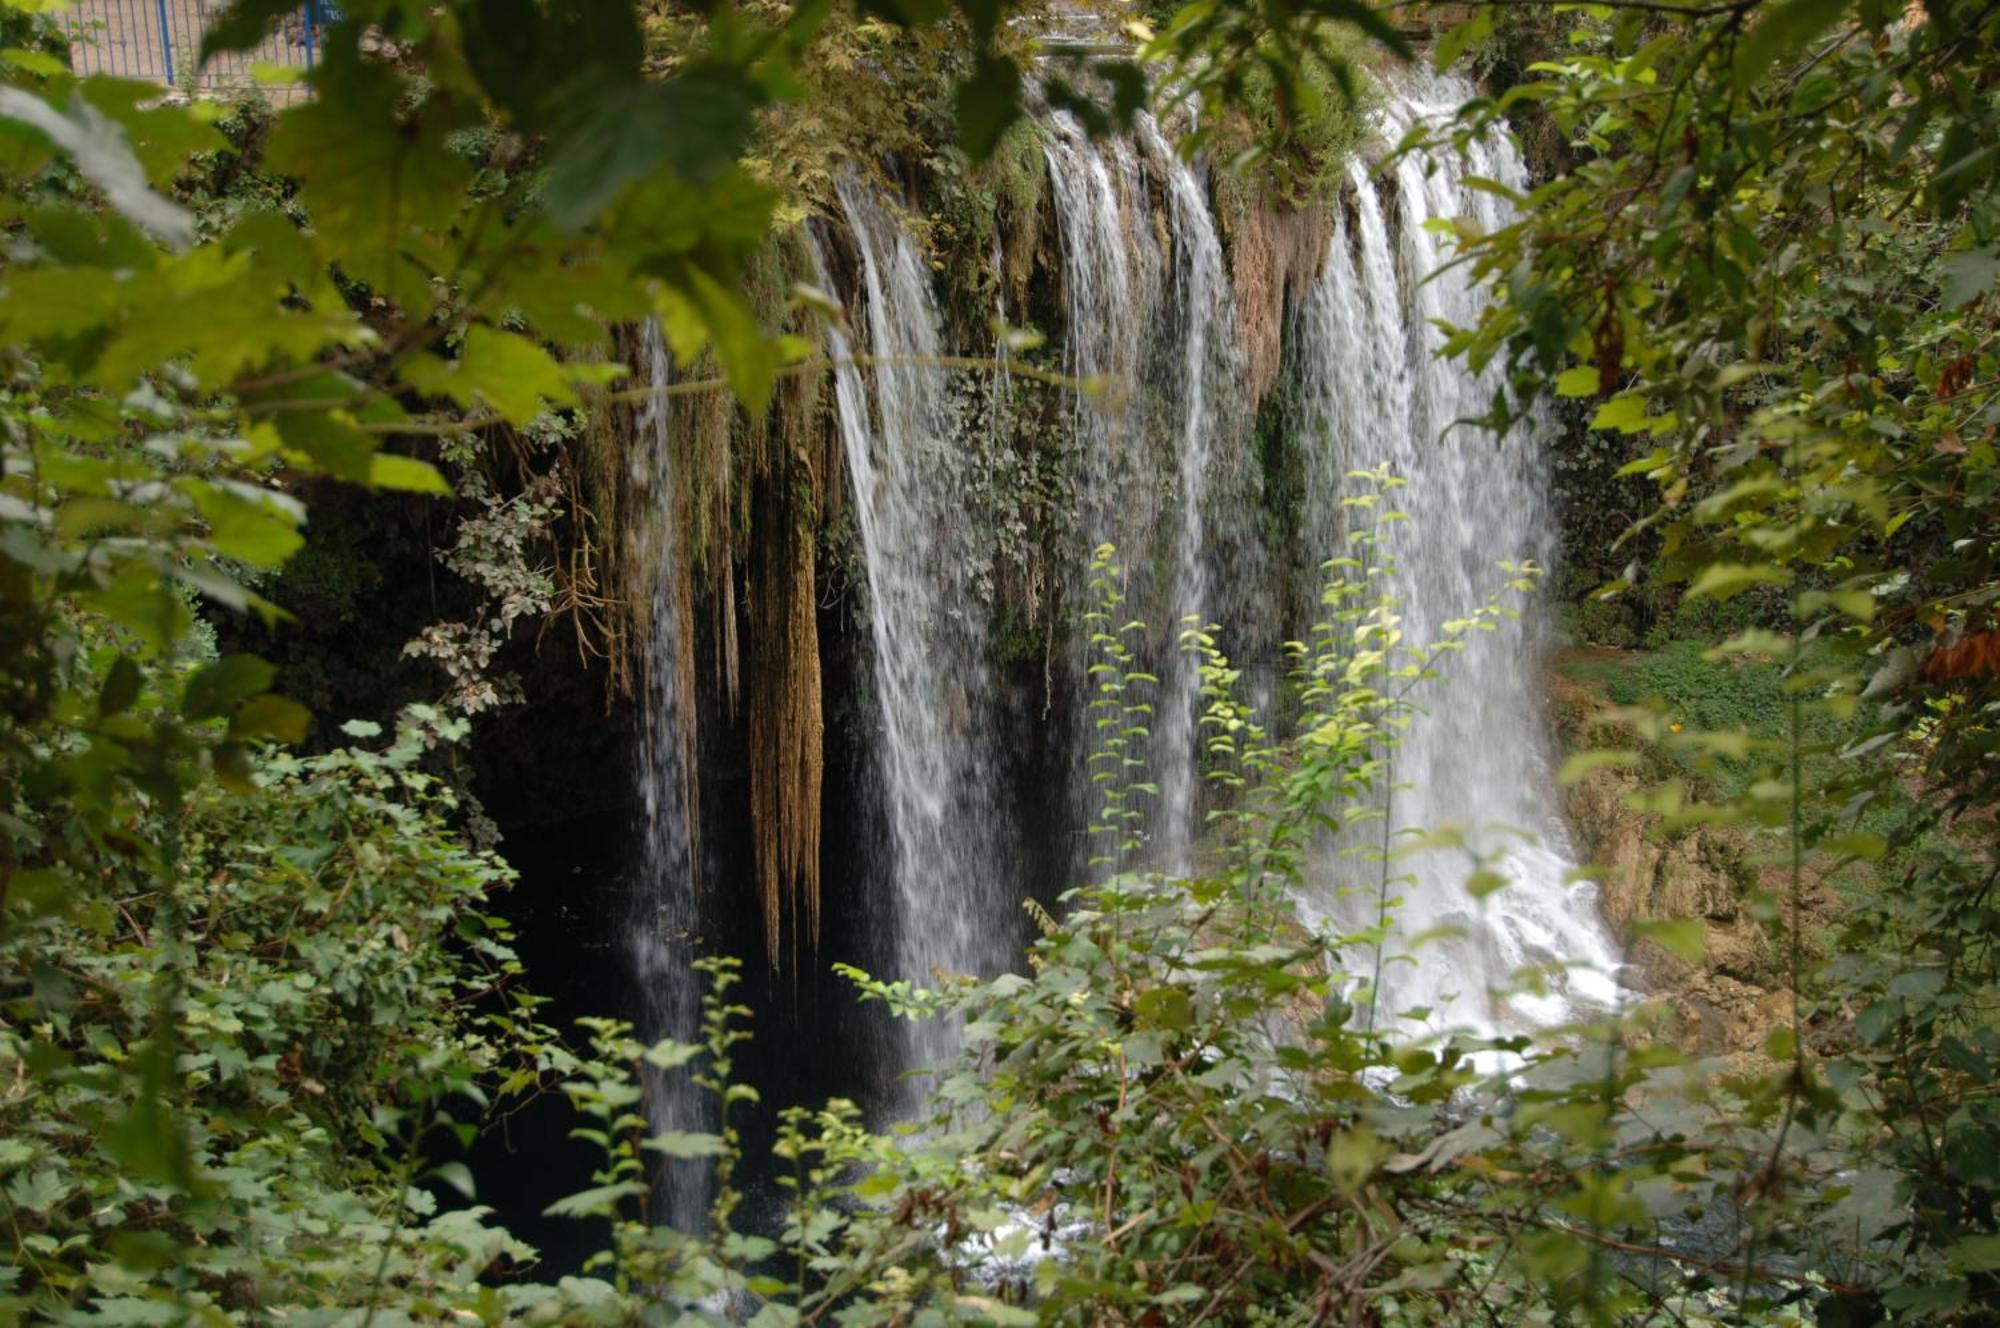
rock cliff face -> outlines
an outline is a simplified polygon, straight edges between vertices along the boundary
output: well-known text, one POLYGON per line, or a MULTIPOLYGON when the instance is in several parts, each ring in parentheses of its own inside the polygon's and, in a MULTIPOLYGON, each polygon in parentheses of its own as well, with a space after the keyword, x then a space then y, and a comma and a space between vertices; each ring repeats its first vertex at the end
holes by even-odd
MULTIPOLYGON (((1763 1047, 1772 1031, 1790 1022, 1793 1000, 1787 979, 1788 876, 1784 867, 1758 867, 1755 850, 1740 828, 1704 826, 1664 828, 1658 814, 1633 809, 1634 797, 1653 781, 1643 769, 1601 768, 1567 790, 1565 810, 1583 858, 1596 871, 1605 918, 1629 948, 1628 983, 1664 1005, 1669 1017, 1664 1034, 1699 1056, 1723 1058, 1738 1070, 1767 1063, 1763 1047), (1635 923, 1692 919, 1701 923, 1704 952, 1694 963, 1635 932, 1635 923)), ((1556 675, 1551 682, 1552 707, 1564 749, 1637 748, 1643 744, 1604 697, 1573 679, 1556 675)), ((1838 898, 1815 880, 1809 881, 1803 904, 1805 934, 1809 939, 1838 912, 1838 898)))

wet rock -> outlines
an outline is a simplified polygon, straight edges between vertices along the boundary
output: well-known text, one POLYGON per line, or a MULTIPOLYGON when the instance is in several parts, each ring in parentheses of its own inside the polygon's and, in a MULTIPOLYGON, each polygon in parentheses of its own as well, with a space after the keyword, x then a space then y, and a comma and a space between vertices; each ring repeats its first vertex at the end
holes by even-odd
MULTIPOLYGON (((1773 1030, 1790 1022, 1793 1004, 1783 937, 1788 932, 1783 872, 1761 881, 1744 833, 1735 827, 1697 826, 1665 830, 1659 816, 1630 805, 1651 780, 1631 767, 1601 768, 1567 791, 1565 811, 1586 859, 1595 867, 1605 919, 1629 947, 1629 981, 1658 1000, 1670 1015, 1660 1033, 1700 1057, 1720 1057, 1738 1072, 1768 1066, 1764 1045, 1773 1030), (1640 923, 1697 919, 1702 925, 1703 953, 1691 961, 1638 934, 1640 923)), ((1636 735, 1619 727, 1607 703, 1566 678, 1553 687, 1553 711, 1570 748, 1637 747, 1636 735)), ((1808 936, 1839 909, 1832 893, 1810 882, 1802 900, 1808 936)))

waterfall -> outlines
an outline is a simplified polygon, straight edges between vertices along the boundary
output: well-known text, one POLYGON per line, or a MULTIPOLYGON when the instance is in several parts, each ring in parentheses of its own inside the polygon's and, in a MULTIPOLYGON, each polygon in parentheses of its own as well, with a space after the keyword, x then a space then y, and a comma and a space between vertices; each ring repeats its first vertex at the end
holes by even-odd
MULTIPOLYGON (((1041 124, 1060 270, 1059 309, 1018 308, 1017 318, 1049 314, 1064 326, 1064 371, 1101 389, 1045 400, 1003 364, 954 369, 929 257, 888 196, 852 173, 836 181, 836 215, 804 228, 819 285, 842 296, 849 318, 828 329, 833 404, 860 553, 870 683, 858 713, 867 731, 869 807, 857 906, 877 953, 850 955, 884 977, 928 984, 937 973, 994 976, 1017 963, 1036 837, 1082 842, 1089 815, 1088 641, 1078 628, 1088 550, 1107 540, 1119 546, 1138 667, 1157 676, 1144 778, 1156 787, 1138 867, 1181 873, 1197 863, 1204 807, 1198 671, 1178 647, 1181 620, 1220 621, 1225 649, 1253 680, 1276 658, 1259 467, 1252 453, 1243 322, 1204 176, 1143 116, 1131 136, 1093 141, 1061 113, 1041 124), (994 583, 1019 512, 1004 499, 1026 448, 1046 449, 1048 421, 1066 433, 1075 525, 1048 532, 1068 567, 1067 640, 1044 648, 1069 700, 1070 815, 1040 826, 1021 809, 1045 804, 1018 784, 1036 760, 1012 750, 1035 717, 994 625, 994 583)), ((1285 345, 1284 433, 1264 440, 1303 483, 1297 536, 1313 564, 1344 551, 1350 471, 1384 465, 1409 481, 1395 498, 1414 520, 1385 529, 1381 549, 1407 642, 1431 643, 1503 587, 1502 560, 1547 562, 1553 543, 1540 430, 1529 424, 1502 441, 1450 424, 1484 410, 1495 380, 1440 356, 1437 323, 1470 324, 1484 301, 1424 223, 1463 215, 1488 228, 1506 222, 1506 202, 1467 179, 1526 183, 1514 146, 1497 137, 1447 157, 1351 165, 1320 273, 1292 295, 1285 345)), ((1396 862, 1398 906, 1380 989, 1384 1019, 1424 1008, 1431 1027, 1493 1032, 1547 1024, 1612 998, 1617 961, 1588 884, 1571 885, 1539 695, 1540 619, 1532 605, 1448 656, 1412 699, 1426 710, 1394 753, 1393 833, 1453 825, 1510 887, 1480 901, 1466 889, 1467 853, 1434 849, 1396 862), (1544 994, 1504 993, 1522 968, 1562 966, 1544 994)), ((647 995, 646 1034, 687 1036, 697 1003, 688 967, 696 918, 687 718, 685 570, 673 535, 657 550, 646 769, 647 873, 631 942, 647 995)), ((1299 909, 1336 932, 1374 923, 1376 869, 1340 844, 1317 858, 1299 909)), ((664 399, 640 413, 641 450, 663 531, 677 531, 664 399)), ((954 1054, 956 1028, 904 1022, 880 1069, 923 1068, 954 1054)), ((1392 96, 1382 115, 1385 137, 1469 93, 1452 82, 1422 81, 1392 96)), ((650 1109, 658 1128, 699 1128, 693 1105, 656 1083, 650 1109)), ((1033 883, 1052 892, 1080 879, 1081 852, 1033 883)), ((644 343, 653 382, 672 371, 656 331, 644 343)), ((668 1206, 693 1212, 703 1188, 697 1175, 668 1206)), ((879 1105, 898 1114, 915 1104, 910 1092, 889 1090, 879 1105)), ((1290 610, 1302 628, 1317 599, 1302 593, 1290 610)), ((993 308, 1005 323, 1013 298, 999 285, 993 308)))
MULTIPOLYGON (((1365 164, 1355 160, 1348 169, 1354 217, 1351 230, 1346 207, 1333 208, 1333 231, 1322 276, 1297 312, 1292 341, 1298 361, 1294 429, 1304 460, 1301 523, 1314 563, 1334 555, 1342 523, 1341 501, 1350 491, 1345 475, 1382 451, 1380 440, 1407 438, 1411 430, 1408 343, 1396 262, 1375 181, 1365 164)), ((1310 624, 1319 606, 1319 577, 1301 576, 1294 609, 1301 624, 1310 624)))
MULTIPOLYGON (((1072 428, 1077 456, 1076 491, 1081 548, 1073 554, 1070 583, 1076 593, 1071 619, 1080 618, 1087 552, 1107 541, 1117 545, 1128 561, 1150 536, 1154 487, 1145 469, 1134 465, 1132 388, 1139 372, 1139 329, 1157 279, 1157 264, 1151 252, 1134 253, 1136 239, 1151 240, 1150 226, 1127 227, 1126 216, 1144 211, 1127 144, 1093 144, 1068 114, 1058 114, 1048 124, 1045 140, 1066 307, 1066 370, 1088 389, 1075 394, 1072 428)), ((1093 734, 1089 712, 1091 650, 1079 632, 1068 635, 1064 664, 1076 702, 1073 714, 1069 819, 1076 832, 1093 823, 1099 796, 1084 755, 1092 750, 1093 734)), ((1073 842, 1086 848, 1070 855, 1071 873, 1079 877, 1092 853, 1079 832, 1073 842)))
POLYGON ((1139 395, 1146 332, 1160 288, 1161 264, 1151 222, 1147 187, 1129 142, 1092 143, 1066 113, 1050 120, 1046 149, 1063 260, 1069 374, 1094 389, 1076 395, 1074 425, 1079 462, 1080 525, 1087 548, 1109 540, 1131 557, 1150 543, 1156 520, 1158 489, 1145 430, 1145 410, 1139 395))
MULTIPOLYGON (((1154 157, 1165 165, 1169 226, 1174 249, 1172 337, 1178 342, 1176 443, 1179 505, 1169 616, 1206 628, 1211 618, 1207 506, 1224 433, 1233 423, 1226 396, 1240 376, 1233 305, 1221 247, 1203 183, 1166 142, 1149 116, 1140 126, 1154 157)), ((1156 740, 1161 792, 1160 866, 1184 873, 1198 826, 1200 681, 1195 659, 1179 647, 1178 633, 1163 675, 1166 685, 1156 740)))
MULTIPOLYGON (((633 482, 651 497, 649 515, 638 526, 636 561, 653 575, 639 778, 645 825, 640 877, 631 898, 626 948, 640 998, 637 1034, 649 1043, 662 1039, 697 1040, 701 989, 693 965, 698 925, 693 698, 684 694, 690 646, 677 487, 671 448, 669 397, 654 394, 637 413, 633 482)), ((655 1131, 699 1131, 707 1128, 707 1105, 684 1068, 666 1072, 646 1067, 646 1112, 655 1131)), ((684 1230, 697 1229, 709 1196, 706 1164, 677 1159, 667 1166, 655 1196, 663 1219, 684 1230)), ((672 360, 658 325, 650 322, 642 329, 640 349, 647 384, 660 387, 673 380, 672 360)))
MULTIPOLYGON (((1178 642, 1184 618, 1205 626, 1217 611, 1211 593, 1216 546, 1209 517, 1218 475, 1243 439, 1236 399, 1241 370, 1236 318, 1222 249, 1203 180, 1174 150, 1150 116, 1140 116, 1137 139, 1091 143, 1067 114, 1050 121, 1046 150, 1064 263, 1071 374, 1102 387, 1102 400, 1079 399, 1076 415, 1084 553, 1106 540, 1116 545, 1132 580, 1127 596, 1138 616, 1155 627, 1155 641, 1142 663, 1161 680, 1149 746, 1148 776, 1159 792, 1148 823, 1150 866, 1185 871, 1200 826, 1199 673, 1178 642), (1163 227, 1155 222, 1154 185, 1164 194, 1163 227), (1148 565, 1164 567, 1164 577, 1147 576, 1148 565)), ((1070 654, 1080 688, 1087 681, 1085 652, 1079 640, 1070 654)), ((1078 815, 1088 819, 1087 788, 1078 815)))
MULTIPOLYGON (((1009 869, 1013 828, 1001 828, 997 743, 988 720, 992 692, 985 615, 978 585, 993 556, 994 536, 972 496, 975 463, 956 431, 948 374, 936 364, 944 349, 928 263, 890 209, 852 176, 837 185, 841 208, 858 252, 860 289, 847 304, 860 310, 872 364, 865 372, 847 331, 832 330, 836 407, 865 560, 879 730, 876 762, 885 786, 892 849, 884 920, 895 932, 893 976, 927 983, 934 971, 995 976, 1017 959, 1018 891, 1009 869)), ((956 1031, 930 1021, 907 1024, 911 1065, 942 1060, 954 1047, 956 1031)), ((809 234, 822 283, 833 287, 825 243, 809 234)))
MULTIPOLYGON (((1408 644, 1444 640, 1444 623, 1470 614, 1503 582, 1501 560, 1547 562, 1554 543, 1540 428, 1526 425, 1500 441, 1452 422, 1486 410, 1495 381, 1437 353, 1443 338, 1433 319, 1461 326, 1475 322, 1486 293, 1446 259, 1425 221, 1467 215, 1484 227, 1503 224, 1502 201, 1465 184, 1470 175, 1525 189, 1525 170, 1511 143, 1497 139, 1471 143, 1465 155, 1403 156, 1392 167, 1397 217, 1392 236, 1374 180, 1358 165, 1353 172, 1353 219, 1336 227, 1323 274, 1293 329, 1308 452, 1305 526, 1316 561, 1339 550, 1341 475, 1382 464, 1408 481, 1393 503, 1412 519, 1387 528, 1381 548, 1395 565, 1388 581, 1408 644)), ((1444 680, 1417 693, 1423 710, 1394 756, 1391 828, 1397 835, 1455 825, 1509 885, 1480 902, 1464 886, 1474 862, 1465 851, 1427 850, 1390 868, 1403 875, 1380 989, 1385 1014, 1427 1009, 1431 1027, 1481 1031, 1554 1023, 1576 1009, 1609 1003, 1618 957, 1598 915, 1594 886, 1569 881, 1571 864, 1558 810, 1540 694, 1541 614, 1531 601, 1518 619, 1502 621, 1439 663, 1444 680), (1563 966, 1545 994, 1511 993, 1518 969, 1563 966)), ((1449 79, 1422 82, 1395 97, 1384 115, 1392 142, 1416 118, 1446 112, 1471 95, 1470 87, 1449 79)), ((1374 921, 1369 887, 1341 897, 1336 885, 1356 873, 1352 856, 1323 861, 1312 911, 1355 926, 1374 921)))

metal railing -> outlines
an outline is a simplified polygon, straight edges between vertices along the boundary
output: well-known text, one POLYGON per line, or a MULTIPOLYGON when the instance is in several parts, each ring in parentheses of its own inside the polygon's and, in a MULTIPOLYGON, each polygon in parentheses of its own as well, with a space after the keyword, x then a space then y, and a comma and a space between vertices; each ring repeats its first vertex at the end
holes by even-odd
MULTIPOLYGON (((78 0, 63 18, 70 42, 72 66, 79 75, 103 74, 161 82, 195 94, 226 93, 259 85, 254 72, 259 65, 306 69, 315 65, 326 28, 339 19, 338 7, 322 0, 306 0, 293 12, 275 21, 261 43, 248 51, 220 54, 203 64, 200 49, 207 30, 227 10, 226 0, 78 0)), ((281 86, 270 90, 281 97, 289 90, 281 86)))

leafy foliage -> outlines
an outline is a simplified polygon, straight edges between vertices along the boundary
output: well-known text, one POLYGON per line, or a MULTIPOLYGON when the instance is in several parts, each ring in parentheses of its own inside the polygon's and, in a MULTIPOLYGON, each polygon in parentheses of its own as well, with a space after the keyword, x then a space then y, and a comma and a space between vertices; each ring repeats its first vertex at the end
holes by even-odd
MULTIPOLYGON (((160 878, 136 862, 104 861, 92 878, 71 865, 14 872, 0 948, 8 975, 0 1058, 11 1088, 0 1102, 12 1272, 0 1308, 9 1320, 34 1319, 144 1322, 161 1313, 218 1322, 249 1309, 280 1313, 369 1302, 387 1285, 468 1308, 492 1297, 475 1279, 492 1261, 529 1255, 473 1207, 442 1214, 419 1178, 472 1195, 462 1164, 426 1171, 424 1144, 443 1150, 467 1139, 495 1089, 513 1095, 574 1063, 534 1020, 532 997, 508 996, 472 1020, 460 1008, 509 987, 520 970, 487 897, 512 875, 494 856, 461 850, 443 828, 450 794, 419 769, 426 750, 464 730, 419 709, 386 750, 359 746, 308 759, 267 758, 242 793, 201 785, 176 809, 154 802, 121 834, 172 840, 174 874, 160 878)), ((131 715, 164 720, 172 694, 134 696, 131 715)), ((123 658, 100 646, 89 665, 106 674, 123 658)), ((176 671, 192 683, 215 672, 190 663, 176 671)), ((372 738, 375 726, 355 723, 352 737, 372 738)))
MULTIPOLYGON (((480 1284, 495 1259, 527 1255, 469 1209, 440 1216, 417 1182, 434 1135, 462 1136, 496 1090, 524 1092, 545 1069, 576 1066, 519 1007, 474 1012, 514 964, 480 898, 505 869, 454 844, 420 756, 459 728, 424 712, 388 752, 289 760, 267 746, 301 741, 311 717, 272 690, 273 669, 249 655, 214 656, 200 609, 285 616, 254 589, 302 547, 306 494, 325 481, 436 496, 450 492, 438 469, 384 440, 460 439, 489 425, 528 430, 548 410, 601 394, 624 370, 608 362, 615 323, 657 316, 680 358, 711 354, 734 392, 757 408, 796 346, 762 333, 743 289, 742 264, 768 231, 777 197, 741 164, 760 110, 796 91, 792 68, 824 17, 821 5, 750 15, 704 6, 704 48, 649 79, 632 5, 469 3, 423 8, 365 1, 342 6, 322 38, 308 98, 220 135, 210 107, 161 100, 152 85, 71 72, 34 3, 1 8, 0 150, 7 154, 0 320, 0 948, 5 948, 6 1186, 13 1254, 3 1284, 8 1316, 111 1321, 393 1312, 396 1318, 574 1318, 568 1292, 480 1284), (251 188, 220 182, 255 156, 251 188)), ((461 709, 485 703, 482 649, 547 596, 511 555, 547 513, 534 495, 496 509, 455 551, 498 606, 444 655, 461 668, 461 709)), ((250 47, 285 6, 240 0, 209 31, 206 54, 250 47)), ((998 9, 981 5, 973 28, 990 40, 998 9)), ((433 1178, 470 1193, 462 1166, 433 1178)))
POLYGON ((1991 892, 1996 679, 1980 662, 1996 596, 1992 541, 1994 238, 1992 7, 1775 3, 1678 10, 1610 7, 1584 14, 1520 85, 1464 108, 1459 129, 1514 111, 1547 117, 1564 137, 1571 167, 1530 193, 1514 226, 1461 238, 1502 299, 1452 345, 1477 363, 1500 358, 1513 372, 1513 396, 1493 403, 1497 420, 1551 383, 1560 395, 1596 399, 1591 426, 1621 441, 1628 474, 1652 480, 1658 497, 1625 538, 1658 538, 1659 559, 1633 565, 1606 594, 1646 577, 1680 585, 1691 602, 1762 595, 1776 605, 1719 646, 1775 659, 1782 695, 1777 722, 1672 733, 1667 715, 1643 720, 1645 737, 1734 763, 1738 776, 1707 801, 1677 780, 1648 796, 1669 823, 1721 822, 1746 828, 1790 886, 1761 905, 1788 926, 1787 967, 1800 1009, 1784 1048, 1784 1119, 1807 1131, 1876 1130, 1870 1152, 1897 1170, 1899 1213, 1879 1236, 1905 1260, 1873 1298, 1851 1299, 1838 1322, 1871 1322, 1882 1313, 1978 1321, 1992 1301, 1993 1177, 1944 1159, 1987 1154, 2000 1140, 1986 1102, 1995 989, 1991 892), (1857 899, 1829 964, 1809 965, 1798 918, 1805 874, 1876 861, 1884 886, 1857 899))
POLYGON ((1207 143, 1237 113, 1248 111, 1258 125, 1255 150, 1282 159, 1311 135, 1309 127, 1364 101, 1354 33, 1399 57, 1411 55, 1409 39, 1382 10, 1350 0, 1306 0, 1248 7, 1197 0, 1162 14, 1157 31, 1141 23, 1141 60, 1156 67, 1155 81, 1167 105, 1191 104, 1199 109, 1193 144, 1207 143))
MULTIPOLYGON (((886 1140, 860 1135, 847 1106, 791 1116, 778 1151, 797 1168, 785 1187, 791 1212, 776 1238, 730 1232, 735 1196, 724 1182, 707 1245, 627 1219, 612 1255, 621 1283, 671 1288, 670 1322, 718 1322, 718 1296, 752 1322, 1283 1323, 1354 1314, 1393 1325, 1447 1322, 1481 1310, 1507 1321, 1798 1323, 1817 1282, 1742 1261, 1764 1229, 1747 1226, 1693 1253, 1674 1246, 1682 1214, 1729 1198, 1763 1163, 1772 1099, 1731 1122, 1743 1099, 1700 1087, 1668 1050, 1625 1051, 1612 1029, 1583 1027, 1543 1044, 1443 1033, 1427 1039, 1377 1024, 1372 990, 1397 877, 1375 834, 1395 744, 1463 636, 1503 607, 1486 604, 1444 642, 1407 647, 1368 556, 1382 493, 1357 493, 1354 553, 1330 564, 1322 625, 1293 651, 1302 712, 1296 741, 1274 742, 1235 693, 1240 675, 1198 629, 1183 638, 1202 663, 1206 732, 1217 778, 1234 795, 1218 819, 1214 864, 1187 880, 1123 871, 1073 894, 1062 922, 1043 915, 1029 973, 923 990, 855 975, 865 993, 912 1017, 962 1019, 965 1056, 936 1070, 930 1117, 886 1140), (1345 865, 1362 925, 1303 922, 1296 905, 1307 868, 1331 852, 1345 865), (1682 1129, 1690 1118, 1709 1124, 1701 1140, 1682 1129)), ((638 1160, 646 1146, 673 1156, 735 1152, 731 1134, 646 1139, 628 1078, 572 1085, 602 1118, 609 1165, 586 1200, 603 1217, 646 1192, 638 1160)), ((745 1092, 726 1079, 739 1011, 725 1005, 729 970, 716 968, 704 1048, 668 1043, 642 1050, 608 1029, 606 1060, 702 1067, 699 1081, 727 1106, 745 1092)), ((1141 723, 1145 677, 1130 674, 1114 632, 1100 632, 1098 677, 1110 743, 1141 723)), ((1146 796, 1118 758, 1102 765, 1116 838, 1122 804, 1146 796)), ((1116 624, 1121 577, 1107 549, 1097 559, 1098 622, 1116 624)), ((1474 861, 1467 888, 1488 890, 1474 861)))
MULTIPOLYGON (((455 2, 424 7, 356 0, 330 29, 310 98, 260 121, 256 187, 192 214, 236 150, 202 109, 63 65, 33 4, 2 8, 6 256, 0 267, 0 1060, 0 1189, 9 1219, 0 1311, 56 1321, 394 1321, 1119 1322, 1778 1322, 1981 1319, 2000 1285, 1992 822, 1993 771, 1994 133, 1993 6, 1945 0, 1911 16, 1871 0, 1586 8, 1535 79, 1466 108, 1460 130, 1527 107, 1558 125, 1574 165, 1525 198, 1518 223, 1462 242, 1503 296, 1453 350, 1513 371, 1495 423, 1545 391, 1594 402, 1590 426, 1659 489, 1657 567, 1692 600, 1771 599, 1728 649, 1765 656, 1736 696, 1683 689, 1694 726, 1635 705, 1640 735, 1733 778, 1720 790, 1671 779, 1641 798, 1664 823, 1738 826, 1791 887, 1756 904, 1786 938, 1797 1013, 1771 1034, 1771 1075, 1729 1077, 1609 1021, 1540 1041, 1395 1032, 1376 1016, 1386 919, 1402 881, 1376 838, 1398 737, 1458 642, 1405 642, 1360 542, 1332 567, 1322 626, 1294 651, 1295 737, 1267 733, 1210 633, 1190 624, 1219 796, 1210 863, 1186 881, 1110 869, 1034 947, 1031 973, 928 991, 861 981, 901 1012, 961 1021, 969 1057, 941 1068, 924 1131, 874 1139, 844 1103, 786 1121, 787 1215, 776 1236, 747 1229, 736 1188, 739 1014, 720 965, 701 1045, 640 1046, 605 1022, 588 1057, 563 1050, 508 987, 517 966, 482 901, 505 869, 455 842, 422 755, 460 725, 420 710, 386 751, 283 757, 310 723, 260 661, 207 648, 200 605, 283 618, 255 589, 298 551, 313 484, 445 493, 440 471, 384 440, 462 440, 617 400, 612 325, 657 317, 678 362, 708 357, 752 414, 807 348, 764 331, 743 276, 791 188, 808 199, 830 152, 786 176, 785 137, 811 143, 814 87, 882 84, 878 65, 914 57, 934 102, 896 126, 913 152, 946 103, 965 145, 1006 167, 1026 66, 993 2, 872 4, 826 48, 828 5, 455 2), (605 1167, 556 1211, 612 1223, 595 1275, 547 1286, 497 1279, 525 1251, 470 1208, 436 1214, 434 1187, 471 1192, 468 1173, 426 1161, 491 1103, 562 1075, 605 1167), (1796 907, 1805 870, 1863 861, 1900 875, 1853 910, 1832 963, 1809 971, 1796 907), (646 1221, 652 1156, 715 1163, 720 1183, 708 1233, 671 1233, 646 1221), (721 1105, 717 1133, 647 1136, 634 1066, 691 1074, 721 1105), (1309 924, 1292 904, 1306 864, 1329 854, 1351 881, 1344 906, 1309 924), (1893 1182, 1887 1209, 1861 1203, 1859 1172, 1893 1182)), ((1157 86, 1200 106, 1203 134, 1254 98, 1260 149, 1320 179, 1354 63, 1338 22, 1406 46, 1367 5, 1191 3, 1146 32, 1143 53, 1047 80, 1046 97, 1098 130, 1129 121, 1157 86)), ((468 710, 488 700, 485 647, 549 596, 520 555, 553 513, 534 493, 491 500, 451 555, 495 594, 494 616, 440 646, 468 710)), ((1121 844, 1147 791, 1115 744, 1143 736, 1149 679, 1131 672, 1108 554, 1096 575, 1106 830, 1121 844)), ((246 48, 285 4, 241 0, 214 31, 212 49, 246 48)), ((1484 10, 1438 43, 1442 61, 1493 38, 1484 10)), ((1700 932, 1670 919, 1640 937, 1680 954, 1700 932)), ((990 240, 999 202, 969 209, 966 235, 990 240)), ((1474 858, 1466 882, 1476 905, 1499 878, 1474 858)), ((1032 216, 1018 173, 988 183, 1032 216)))

